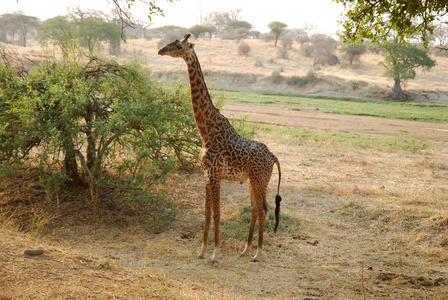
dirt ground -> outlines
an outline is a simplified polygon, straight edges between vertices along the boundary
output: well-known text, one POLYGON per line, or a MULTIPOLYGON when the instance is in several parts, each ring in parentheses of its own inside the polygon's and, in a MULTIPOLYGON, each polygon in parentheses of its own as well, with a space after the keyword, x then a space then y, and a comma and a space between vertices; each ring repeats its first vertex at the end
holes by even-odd
POLYGON ((228 102, 223 108, 222 113, 230 118, 239 118, 246 116, 251 121, 278 125, 295 126, 313 129, 331 130, 341 132, 384 135, 408 137, 418 139, 448 142, 448 124, 440 124, 379 118, 375 117, 355 116, 324 113, 313 108, 303 108, 299 111, 278 107, 269 107, 253 104, 232 103, 228 102))
MULTIPOLYGON (((423 153, 396 151, 361 151, 352 147, 329 144, 327 148, 316 144, 300 145, 271 134, 259 133, 256 138, 269 146, 282 162, 282 216, 296 218, 298 225, 289 227, 281 223, 279 234, 268 233, 265 238, 265 260, 260 263, 251 263, 249 257, 238 257, 244 245, 244 239, 236 239, 222 226, 222 257, 217 265, 196 258, 200 245, 203 222, 204 189, 202 176, 199 172, 187 173, 180 171, 170 176, 167 185, 178 206, 177 219, 171 227, 160 231, 146 228, 144 224, 136 225, 135 217, 115 218, 108 213, 92 213, 87 205, 73 209, 69 203, 61 203, 61 213, 36 211, 36 229, 23 234, 9 219, 4 219, 0 235, 0 299, 245 299, 264 298, 287 299, 448 299, 448 213, 447 209, 448 149, 443 142, 423 153), (42 256, 24 256, 23 250, 42 248, 47 250, 42 256)), ((312 110, 292 111, 280 108, 265 108, 254 105, 226 104, 222 112, 229 117, 247 114, 250 120, 294 126, 380 135, 394 135, 448 142, 448 125, 423 123, 325 114, 312 110)), ((247 185, 227 181, 222 188, 222 224, 234 220, 240 206, 249 204, 247 185)), ((272 206, 278 177, 275 171, 269 187, 268 202, 272 206)))

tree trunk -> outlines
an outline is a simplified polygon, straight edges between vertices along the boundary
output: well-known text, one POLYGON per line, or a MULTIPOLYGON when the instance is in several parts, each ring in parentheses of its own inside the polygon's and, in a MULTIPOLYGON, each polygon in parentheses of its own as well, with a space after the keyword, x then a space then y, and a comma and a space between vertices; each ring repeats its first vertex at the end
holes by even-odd
POLYGON ((7 35, 6 31, 0 31, 0 41, 4 43, 8 43, 7 36, 7 35))
POLYGON ((117 42, 110 41, 109 54, 112 55, 117 55, 121 53, 121 40, 120 40, 117 42))
POLYGON ((407 101, 409 98, 409 96, 403 92, 401 88, 401 84, 400 79, 394 79, 395 81, 394 87, 392 92, 390 95, 391 98, 398 101, 407 101))
POLYGON ((82 183, 82 180, 79 174, 78 167, 76 159, 75 149, 74 144, 71 138, 67 135, 68 137, 65 138, 64 145, 65 158, 64 159, 64 169, 69 179, 68 185, 78 185, 82 183))
POLYGON ((64 159, 64 168, 67 175, 70 180, 69 180, 68 184, 71 185, 78 185, 82 183, 82 180, 79 174, 75 155, 66 153, 66 155, 64 159))

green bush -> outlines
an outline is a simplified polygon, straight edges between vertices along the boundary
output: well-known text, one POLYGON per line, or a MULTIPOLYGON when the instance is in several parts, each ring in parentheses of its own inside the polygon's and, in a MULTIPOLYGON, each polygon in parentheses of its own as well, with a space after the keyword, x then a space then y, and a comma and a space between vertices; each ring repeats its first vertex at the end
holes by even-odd
POLYGON ((168 87, 155 81, 150 72, 141 68, 139 62, 123 63, 92 57, 87 64, 65 58, 59 61, 51 60, 34 70, 28 71, 16 65, 3 53, 3 61, 0 66, 0 175, 6 175, 16 167, 27 164, 36 169, 48 196, 69 184, 88 186, 93 204, 98 202, 101 188, 108 185, 124 190, 131 185, 138 184, 147 188, 162 179, 169 170, 177 166, 188 167, 196 161, 201 142, 191 111, 188 90, 180 84, 168 87))

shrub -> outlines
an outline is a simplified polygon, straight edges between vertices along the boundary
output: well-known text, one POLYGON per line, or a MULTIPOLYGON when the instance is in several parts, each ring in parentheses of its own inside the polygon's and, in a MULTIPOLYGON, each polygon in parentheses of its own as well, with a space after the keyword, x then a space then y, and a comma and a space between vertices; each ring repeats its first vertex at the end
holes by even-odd
POLYGON ((314 52, 314 46, 310 43, 302 43, 301 46, 301 50, 304 56, 308 57, 312 57, 312 56, 314 52))
POLYGON ((284 48, 280 48, 278 49, 277 50, 277 57, 281 59, 287 59, 289 58, 289 54, 287 50, 284 48))
POLYGON ((138 62, 124 64, 92 57, 85 66, 78 61, 69 60, 67 55, 63 61, 49 61, 33 71, 26 72, 5 60, 0 66, 0 143, 0 173, 6 176, 13 166, 20 166, 28 162, 36 171, 49 196, 67 184, 88 185, 92 202, 97 204, 102 186, 110 186, 122 189, 137 184, 148 187, 162 179, 175 165, 188 165, 197 158, 200 141, 192 115, 188 91, 181 85, 168 88, 156 82, 150 72, 141 68, 138 62))
POLYGON ((306 76, 302 77, 294 76, 288 79, 287 84, 291 86, 303 87, 305 86, 314 84, 317 80, 318 79, 316 74, 311 68, 307 74, 306 76))
POLYGON ((344 53, 344 56, 349 62, 351 66, 354 61, 360 61, 360 57, 366 52, 366 46, 362 44, 358 45, 344 45, 341 49, 340 47, 340 51, 344 53))
POLYGON ((283 78, 283 76, 282 76, 280 71, 273 71, 271 75, 272 80, 274 84, 279 84, 283 78))
POLYGON ((288 34, 287 35, 283 35, 280 39, 280 42, 283 47, 283 48, 288 49, 292 49, 293 39, 292 35, 288 34))
POLYGON ((324 35, 315 35, 310 39, 310 43, 305 43, 301 45, 301 49, 305 56, 313 58, 314 64, 327 65, 334 65, 339 63, 339 60, 335 54, 335 51, 337 46, 337 42, 332 38, 328 36, 324 35))
POLYGON ((260 60, 256 60, 254 63, 254 66, 257 67, 262 67, 263 65, 263 64, 260 60))
POLYGON ((251 51, 251 47, 246 43, 242 42, 244 43, 241 43, 238 47, 238 54, 242 56, 247 56, 249 55, 251 51))
POLYGON ((261 39, 265 42, 270 42, 274 40, 275 38, 275 36, 271 33, 263 33, 261 37, 261 39))
POLYGON ((314 64, 327 65, 335 65, 340 63, 339 60, 336 55, 327 53, 318 53, 314 55, 314 64))

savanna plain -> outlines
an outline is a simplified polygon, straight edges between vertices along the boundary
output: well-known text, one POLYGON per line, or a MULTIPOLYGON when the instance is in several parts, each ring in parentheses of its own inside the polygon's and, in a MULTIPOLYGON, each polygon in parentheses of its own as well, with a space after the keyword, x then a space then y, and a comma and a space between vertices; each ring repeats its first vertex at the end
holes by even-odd
MULTIPOLYGON (((174 220, 147 222, 137 216, 106 203, 92 211, 85 194, 67 193, 68 201, 61 199, 59 207, 52 201, 45 201, 45 193, 36 193, 36 185, 20 186, 26 174, 6 179, 0 190, 0 299, 253 299, 264 298, 287 299, 448 299, 448 153, 447 98, 448 59, 437 57, 438 65, 406 85, 406 89, 413 97, 413 110, 406 116, 400 115, 406 106, 385 109, 390 115, 385 115, 370 102, 359 99, 383 100, 393 84, 381 74, 380 54, 366 54, 356 66, 346 64, 316 69, 311 60, 301 55, 299 46, 293 45, 288 58, 278 58, 273 45, 258 41, 249 41, 253 52, 247 57, 238 56, 236 42, 200 39, 196 41, 196 50, 214 94, 222 94, 228 99, 221 111, 226 116, 252 123, 253 138, 266 144, 279 159, 282 167, 281 194, 283 198, 279 231, 273 234, 272 210, 278 179, 276 170, 270 182, 267 199, 271 212, 266 230, 263 262, 253 264, 248 257, 240 257, 249 228, 250 206, 247 184, 224 182, 221 195, 221 257, 219 263, 213 264, 196 258, 202 239, 205 191, 203 177, 198 167, 193 171, 178 170, 170 174, 164 184, 155 188, 170 197, 177 207, 174 220), (300 89, 286 85, 287 77, 305 75, 313 68, 319 81, 300 89), (361 103, 364 114, 351 111, 335 111, 335 107, 353 107, 361 103), (46 249, 42 256, 24 256, 24 249, 46 249), (420 129, 432 134, 413 135, 420 129), (276 71, 281 75, 279 82, 272 76, 276 71), (291 97, 286 92, 305 96, 291 97)), ((157 41, 130 40, 123 47, 123 59, 137 56, 166 82, 186 73, 184 62, 157 56, 157 41)), ((27 48, 25 54, 33 59, 42 55, 38 46, 27 48)))

